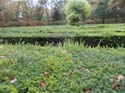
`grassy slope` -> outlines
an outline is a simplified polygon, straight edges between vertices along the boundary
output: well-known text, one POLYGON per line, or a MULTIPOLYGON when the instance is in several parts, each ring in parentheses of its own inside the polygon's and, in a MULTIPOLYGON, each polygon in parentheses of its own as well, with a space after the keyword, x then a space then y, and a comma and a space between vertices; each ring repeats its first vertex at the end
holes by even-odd
POLYGON ((119 36, 124 36, 125 34, 125 24, 104 24, 106 25, 102 24, 104 25, 89 25, 76 27, 68 26, 43 26, 27 27, 12 27, 4 28, 0 28, 0 37, 66 37, 83 36, 116 36, 114 35, 119 36))
POLYGON ((84 48, 83 46, 79 46, 70 44, 66 44, 66 46, 60 47, 53 47, 49 46, 43 47, 38 46, 18 45, 15 46, 11 45, 0 45, 0 93, 4 93, 6 87, 9 91, 9 89, 14 92, 11 93, 17 93, 17 91, 25 89, 26 87, 30 88, 28 93, 83 93, 83 89, 85 91, 90 90, 94 93, 121 93, 125 92, 124 86, 125 80, 118 82, 116 77, 120 74, 125 75, 125 49, 121 48, 116 49, 110 48, 84 48), (114 79, 115 83, 116 81, 120 87, 120 89, 115 89, 117 88, 112 87, 112 84, 111 79, 114 79), (16 77, 18 81, 14 84, 10 84, 10 79, 11 81, 12 77, 16 77), (44 82, 46 86, 39 86, 38 82, 44 82), (45 72, 47 72, 49 77, 46 77, 45 72))

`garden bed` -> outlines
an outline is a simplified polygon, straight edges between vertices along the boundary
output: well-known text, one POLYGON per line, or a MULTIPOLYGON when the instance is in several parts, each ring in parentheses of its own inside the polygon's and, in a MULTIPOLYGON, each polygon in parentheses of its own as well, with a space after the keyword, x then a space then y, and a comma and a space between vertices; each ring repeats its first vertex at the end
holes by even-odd
POLYGON ((125 73, 125 49, 121 48, 113 49, 115 48, 85 48, 85 47, 80 45, 80 46, 67 43, 64 43, 64 46, 58 46, 54 47, 50 46, 44 46, 44 47, 28 45, 10 45, 4 44, 0 45, 0 93, 54 93, 73 93, 71 92, 78 93, 124 93, 125 91, 125 77, 124 79, 125 73))

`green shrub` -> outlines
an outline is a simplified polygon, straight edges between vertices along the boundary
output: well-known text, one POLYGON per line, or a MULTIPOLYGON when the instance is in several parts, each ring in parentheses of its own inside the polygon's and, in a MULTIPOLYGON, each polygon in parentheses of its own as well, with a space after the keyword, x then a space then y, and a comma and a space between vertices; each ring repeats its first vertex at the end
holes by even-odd
POLYGON ((85 0, 79 0, 81 1, 75 0, 69 0, 69 1, 66 6, 65 10, 66 18, 69 24, 73 25, 74 23, 77 24, 81 23, 90 15, 91 11, 91 7, 87 1, 85 0))

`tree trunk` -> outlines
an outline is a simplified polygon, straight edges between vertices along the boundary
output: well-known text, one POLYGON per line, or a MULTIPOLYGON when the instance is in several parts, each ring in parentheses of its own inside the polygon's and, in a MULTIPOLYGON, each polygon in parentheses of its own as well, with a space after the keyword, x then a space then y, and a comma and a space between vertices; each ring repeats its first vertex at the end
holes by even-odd
POLYGON ((102 24, 105 24, 105 18, 102 19, 102 24))
POLYGON ((116 23, 118 23, 118 17, 116 13, 116 23))

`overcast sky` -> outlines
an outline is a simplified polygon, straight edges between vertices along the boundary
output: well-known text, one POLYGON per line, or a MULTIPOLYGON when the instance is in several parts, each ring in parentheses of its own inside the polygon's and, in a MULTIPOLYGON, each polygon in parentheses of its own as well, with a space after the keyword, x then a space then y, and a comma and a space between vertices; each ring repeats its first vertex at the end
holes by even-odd
POLYGON ((38 0, 33 0, 34 2, 38 2, 38 0))
MULTIPOLYGON (((33 5, 34 5, 38 4, 38 0, 34 0, 28 0, 31 2, 29 2, 32 8, 32 5, 33 5), (33 4, 32 4, 32 1, 33 1, 33 4)), ((47 7, 50 8, 49 4, 47 4, 47 7)), ((18 0, 11 0, 14 1, 20 1, 18 0)), ((47 0, 50 1, 52 0, 47 0)))
MULTIPOLYGON (((33 1, 36 5, 38 2, 38 0, 33 0, 33 1)), ((14 1, 20 1, 18 0, 11 0, 14 1)))

